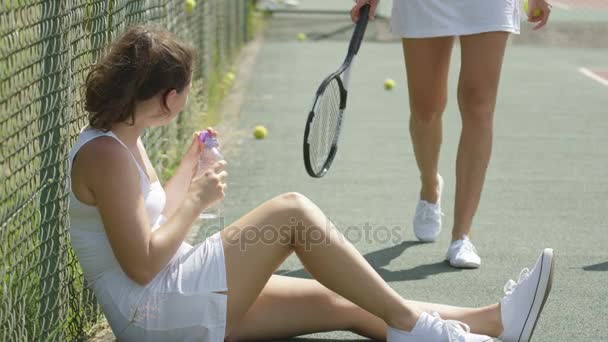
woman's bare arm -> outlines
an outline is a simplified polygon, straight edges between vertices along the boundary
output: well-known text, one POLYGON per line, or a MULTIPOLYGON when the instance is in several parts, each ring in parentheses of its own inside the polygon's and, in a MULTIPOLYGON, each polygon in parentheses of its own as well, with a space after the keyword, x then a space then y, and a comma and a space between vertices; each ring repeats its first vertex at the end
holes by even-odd
MULTIPOLYGON (((189 147, 176 170, 174 172, 170 179, 164 184, 164 188, 166 195, 166 203, 162 213, 166 217, 172 216, 185 198, 188 191, 188 189, 196 171, 199 156, 204 145, 198 141, 199 133, 195 133, 189 147)), ((141 148, 143 151, 143 144, 140 143, 141 148)))
POLYGON ((181 163, 167 182, 163 185, 166 195, 166 203, 162 213, 166 217, 170 217, 174 214, 186 197, 194 172, 195 166, 187 165, 185 163, 181 163))
POLYGON ((140 187, 140 176, 129 152, 114 139, 102 137, 94 140, 82 148, 74 162, 74 167, 79 168, 85 183, 93 195, 114 253, 124 272, 134 281, 141 285, 145 285, 155 277, 157 273, 165 267, 180 246, 201 208, 201 200, 195 196, 188 196, 187 190, 179 206, 163 225, 152 233, 140 187))

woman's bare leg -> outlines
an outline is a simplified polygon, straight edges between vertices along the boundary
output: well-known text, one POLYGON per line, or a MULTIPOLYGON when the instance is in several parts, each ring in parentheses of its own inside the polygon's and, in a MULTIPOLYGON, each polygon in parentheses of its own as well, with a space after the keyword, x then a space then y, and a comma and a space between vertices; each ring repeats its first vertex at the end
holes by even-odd
MULTIPOLYGON (((294 251, 311 274, 325 287, 333 291, 321 290, 317 285, 317 291, 324 291, 325 295, 337 293, 341 299, 334 302, 349 307, 359 317, 376 317, 372 329, 366 323, 361 326, 349 323, 355 331, 361 330, 362 334, 378 335, 378 330, 386 327, 379 322, 410 331, 424 306, 420 310, 414 302, 407 302, 392 289, 373 269, 355 248, 335 228, 317 206, 303 196, 295 193, 289 193, 277 197, 263 204, 221 232, 227 268, 228 296, 227 337, 241 324, 248 311, 254 310, 261 299, 260 295, 266 287, 273 271, 294 251)), ((305 321, 305 327, 299 326, 297 319, 289 329, 295 333, 325 331, 328 327, 326 321, 318 326, 305 321)), ((474 319, 470 325, 476 326, 478 316, 471 315, 464 309, 460 311, 455 307, 451 313, 446 307, 438 307, 440 315, 444 311, 449 316, 474 319)), ((329 321, 333 327, 344 325, 344 322, 329 321)), ((278 325, 270 325, 269 331, 283 329, 278 325)), ((303 293, 315 295, 314 291, 302 289, 303 293)), ((497 306, 491 311, 500 316, 497 306)), ((309 312, 317 313, 313 310, 320 310, 318 306, 309 312)))
POLYGON ((356 249, 333 225, 316 205, 302 195, 295 193, 287 193, 266 202, 222 231, 228 286, 227 334, 240 321, 259 295, 272 274, 291 253, 295 252, 303 264, 315 279, 328 288, 355 303, 394 327, 410 331, 421 312, 410 305, 383 280, 356 249))
POLYGON ((374 340, 385 340, 387 325, 383 320, 373 315, 328 289, 315 280, 273 275, 243 319, 237 323, 227 340, 231 341, 257 341, 281 339, 318 332, 347 330, 374 340))
MULTIPOLYGON (((227 338, 228 341, 253 341, 281 339, 318 332, 343 330, 352 332, 377 341, 385 341, 387 326, 385 322, 325 287, 315 280, 273 275, 243 319, 238 323, 227 338)), ((471 309, 417 302, 410 302, 428 312, 438 312, 442 318, 458 320, 469 324, 474 332, 495 336, 501 334, 499 309, 494 305, 478 309, 471 309)))
POLYGON ((412 39, 402 39, 407 78, 410 106, 410 133, 418 168, 420 172, 422 184, 420 198, 430 203, 437 203, 439 195, 439 184, 437 179, 439 154, 442 141, 442 117, 447 101, 447 80, 454 37, 440 37, 436 38, 412 39))
POLYGON ((505 32, 491 32, 460 37, 461 53, 461 67, 458 88, 458 100, 462 121, 462 130, 458 150, 456 166, 456 188, 453 231, 452 229, 452 240, 460 239, 465 235, 470 235, 473 218, 478 206, 492 149, 493 123, 493 118, 503 57, 509 34, 505 32))

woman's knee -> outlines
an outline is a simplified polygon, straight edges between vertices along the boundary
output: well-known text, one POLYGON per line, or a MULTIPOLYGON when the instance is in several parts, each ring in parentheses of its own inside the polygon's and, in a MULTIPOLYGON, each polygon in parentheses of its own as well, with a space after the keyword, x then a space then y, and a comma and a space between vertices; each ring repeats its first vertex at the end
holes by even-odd
POLYGON ((296 192, 288 192, 277 196, 274 199, 280 211, 285 212, 294 216, 300 216, 307 211, 312 203, 312 201, 305 196, 300 193, 296 192))
POLYGON ((460 84, 458 90, 458 100, 463 122, 464 125, 491 126, 493 121, 493 117, 496 99, 496 93, 485 87, 478 85, 460 84))
POLYGON ((292 238, 293 245, 311 244, 324 243, 328 235, 328 230, 331 224, 327 218, 323 215, 321 211, 312 201, 302 194, 295 192, 289 192, 280 195, 275 198, 282 214, 286 214, 286 226, 289 230, 292 238))
POLYGON ((429 124, 441 119, 441 117, 445 109, 447 101, 447 97, 438 94, 434 95, 424 94, 423 96, 413 97, 410 102, 411 116, 412 120, 418 123, 429 124))

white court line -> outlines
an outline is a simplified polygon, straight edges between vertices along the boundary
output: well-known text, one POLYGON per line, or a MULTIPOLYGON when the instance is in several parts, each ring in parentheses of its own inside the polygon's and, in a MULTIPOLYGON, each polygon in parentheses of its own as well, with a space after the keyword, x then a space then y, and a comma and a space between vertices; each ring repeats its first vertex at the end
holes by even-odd
POLYGON ((602 77, 590 70, 586 68, 580 66, 579 71, 580 72, 586 76, 596 81, 605 86, 608 86, 608 79, 606 79, 602 77))

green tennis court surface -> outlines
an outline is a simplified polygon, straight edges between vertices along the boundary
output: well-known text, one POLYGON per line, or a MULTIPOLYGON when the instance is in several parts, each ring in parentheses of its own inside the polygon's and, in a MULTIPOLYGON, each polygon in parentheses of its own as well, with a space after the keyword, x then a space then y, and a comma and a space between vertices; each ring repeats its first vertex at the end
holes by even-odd
POLYGON ((552 1, 553 7, 551 21, 558 22, 576 21, 577 22, 599 22, 608 23, 608 2, 603 0, 558 0, 552 1))
MULTIPOLYGON (((608 327, 608 233, 608 119, 608 86, 582 72, 581 68, 592 70, 603 80, 608 69, 608 46, 579 46, 574 38, 557 43, 547 37, 560 30, 514 39, 507 53, 495 119, 495 145, 482 200, 475 222, 473 239, 482 257, 482 269, 462 271, 450 268, 443 263, 452 221, 454 190, 454 165, 460 125, 455 96, 459 56, 456 46, 450 77, 450 101, 444 117, 444 138, 440 166, 446 185, 443 199, 444 229, 438 244, 416 244, 410 225, 419 190, 418 177, 408 131, 408 100, 400 45, 393 39, 376 39, 386 34, 381 25, 371 25, 353 71, 350 97, 338 154, 331 171, 323 179, 310 179, 304 170, 302 158, 302 139, 305 120, 318 84, 323 77, 338 66, 346 51, 348 31, 317 41, 296 42, 297 32, 327 32, 346 24, 348 20, 275 14, 267 26, 266 39, 258 56, 240 115, 239 129, 242 133, 237 152, 229 157, 230 186, 226 201, 227 220, 232 221, 266 199, 285 191, 299 191, 315 201, 368 259, 390 285, 407 298, 458 305, 475 306, 498 302, 505 281, 517 277, 521 268, 531 266, 543 247, 554 247, 556 254, 556 272, 553 289, 535 333, 535 341, 607 341, 608 327), (267 126, 270 134, 263 141, 250 138, 253 127, 259 124, 267 126), (397 84, 393 91, 385 91, 382 84, 386 78, 393 78, 397 84)), ((301 341, 362 340, 359 336, 346 332, 331 332, 300 337, 301 341)), ((277 273, 307 277, 298 261, 292 256, 277 273)))

